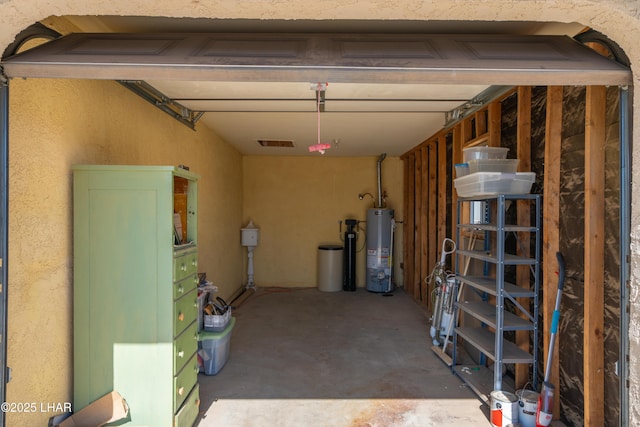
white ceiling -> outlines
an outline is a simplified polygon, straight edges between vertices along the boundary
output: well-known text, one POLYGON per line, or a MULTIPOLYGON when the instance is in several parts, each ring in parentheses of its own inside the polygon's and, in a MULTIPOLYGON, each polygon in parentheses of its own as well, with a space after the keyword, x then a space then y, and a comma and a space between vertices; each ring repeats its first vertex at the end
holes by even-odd
MULTIPOLYGON (((375 84, 326 82, 324 112, 317 114, 316 89, 317 82, 235 82, 156 80, 145 81, 170 98, 195 111, 205 111, 197 126, 206 125, 245 155, 320 155, 309 152, 308 147, 319 142, 332 144, 325 156, 375 156, 384 152, 391 156, 399 156, 440 130, 445 123, 445 113, 466 103, 488 87, 487 85, 375 84), (293 141, 294 148, 261 147, 258 143, 260 139, 293 141)), ((302 32, 378 33, 479 34, 563 34, 573 36, 583 29, 579 24, 520 22, 503 23, 475 22, 355 21, 270 21, 182 19, 131 17, 76 17, 61 17, 83 32, 302 32)))
POLYGON ((174 100, 195 111, 206 111, 201 120, 246 155, 296 155, 309 154, 308 146, 318 143, 318 119, 320 130, 320 142, 334 145, 325 155, 340 156, 369 156, 385 152, 393 156, 401 155, 443 127, 445 113, 461 105, 487 87, 483 86, 368 84, 328 83, 325 92, 325 111, 317 114, 316 93, 310 83, 270 83, 192 82, 151 80, 147 82, 174 100), (261 139, 294 141, 294 148, 262 147, 256 142, 261 139))

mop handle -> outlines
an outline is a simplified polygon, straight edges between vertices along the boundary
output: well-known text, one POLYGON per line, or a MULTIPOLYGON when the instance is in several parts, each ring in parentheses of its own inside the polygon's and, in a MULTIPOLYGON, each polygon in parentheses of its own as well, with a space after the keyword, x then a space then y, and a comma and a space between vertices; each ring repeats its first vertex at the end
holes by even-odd
POLYGON ((442 246, 442 251, 441 255, 440 264, 443 265, 445 264, 446 255, 451 254, 456 251, 456 242, 449 238, 445 238, 443 241, 442 246), (446 246, 447 242, 451 244, 451 249, 450 251, 446 251, 446 246))
POLYGON ((551 333, 546 365, 544 381, 548 382, 550 377, 551 365, 555 343, 555 339, 558 329, 560 317, 560 309, 561 297, 564 285, 565 269, 564 259, 561 253, 557 251, 556 255, 559 269, 558 274, 558 289, 556 298, 555 307, 553 314, 551 328, 551 333))
POLYGON ((557 252, 556 256, 557 256, 559 270, 558 275, 558 289, 553 316, 551 329, 553 334, 557 333, 558 329, 559 322, 560 316, 560 309, 561 297, 564 285, 565 271, 564 259, 561 253, 557 252))

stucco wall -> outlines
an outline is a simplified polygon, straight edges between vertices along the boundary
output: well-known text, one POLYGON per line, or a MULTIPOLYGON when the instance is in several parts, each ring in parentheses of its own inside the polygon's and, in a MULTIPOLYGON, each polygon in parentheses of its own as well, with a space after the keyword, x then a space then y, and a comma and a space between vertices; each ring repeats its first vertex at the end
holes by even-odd
MULTIPOLYGON (((115 0, 108 2, 92 0, 69 0, 54 2, 47 0, 6 0, 0 3, 0 46, 7 46, 19 31, 36 21, 51 15, 119 15, 262 19, 394 19, 427 20, 547 21, 578 22, 602 32, 618 43, 630 58, 633 69, 637 68, 640 58, 640 11, 638 1, 619 0, 401 0, 390 2, 383 0, 360 1, 322 0, 311 2, 305 0, 246 2, 230 2, 226 0, 212 0, 205 2, 186 0, 132 2, 128 0, 115 0)), ((640 365, 634 362, 640 355, 640 291, 638 284, 640 277, 640 203, 632 199, 630 311, 631 323, 629 334, 631 348, 630 425, 640 424, 640 365)), ((633 159, 640 159, 640 117, 636 112, 633 118, 633 159)), ((51 268, 45 279, 66 274, 65 267, 51 268)), ((11 251, 31 250, 33 245, 21 248, 22 242, 12 242, 11 251)), ((12 296, 10 316, 15 316, 20 307, 14 305, 20 301, 12 296)), ((633 183, 640 179, 640 168, 632 168, 633 183)), ((50 318, 56 321, 69 321, 66 314, 50 318)), ((634 110, 639 111, 640 97, 634 95, 634 110)), ((30 395, 25 387, 25 395, 10 395, 10 397, 27 399, 30 395)), ((11 289, 19 288, 21 283, 12 278, 11 289)), ((34 338, 25 333, 18 344, 34 338)), ((74 107, 68 115, 73 116, 82 110, 74 107)), ((32 298, 41 294, 28 288, 25 292, 33 292, 32 298)), ((18 322, 24 319, 11 317, 11 322, 18 322)), ((636 87, 639 82, 637 73, 634 80, 636 87)), ((13 148, 19 142, 12 140, 13 148)), ((12 290, 14 295, 21 291, 12 290)), ((37 125, 32 131, 38 132, 37 125)))
POLYGON ((241 224, 242 192, 241 155, 205 128, 193 131, 175 121, 115 82, 38 80, 31 79, 12 82, 10 96, 10 170, 9 277, 10 289, 8 351, 8 363, 13 372, 13 379, 7 386, 7 401, 12 402, 37 402, 36 414, 7 414, 7 425, 18 426, 45 425, 50 414, 40 411, 40 402, 68 402, 72 396, 72 196, 71 165, 85 163, 174 165, 185 164, 202 177, 199 183, 199 271, 206 271, 208 278, 221 287, 221 295, 227 297, 242 284, 242 257, 237 231, 241 224))
MULTIPOLYGON (((254 253, 255 281, 258 286, 317 286, 317 247, 322 244, 342 244, 339 221, 343 220, 342 233, 346 230, 345 219, 350 218, 366 221, 366 209, 373 207, 373 199, 368 196, 359 201, 358 194, 368 192, 377 198, 377 158, 371 157, 351 158, 319 157, 272 157, 248 156, 244 159, 244 187, 243 214, 247 222, 250 218, 260 229, 260 242, 254 253)), ((388 194, 387 207, 394 209, 396 221, 402 221, 402 162, 396 157, 388 157, 381 163, 382 187, 388 194)), ((357 239, 356 284, 362 288, 365 284, 365 223, 357 239)), ((401 259, 401 230, 398 226, 395 242, 397 260, 401 259)), ((396 282, 402 278, 396 265, 396 282)))

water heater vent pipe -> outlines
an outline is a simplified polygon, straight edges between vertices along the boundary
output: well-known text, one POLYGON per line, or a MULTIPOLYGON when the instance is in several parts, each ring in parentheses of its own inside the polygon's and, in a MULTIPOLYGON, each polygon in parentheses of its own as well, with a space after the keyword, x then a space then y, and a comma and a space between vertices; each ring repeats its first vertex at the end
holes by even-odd
POLYGON ((382 197, 381 180, 382 182, 381 173, 381 165, 382 161, 386 158, 386 153, 382 153, 377 163, 377 195, 378 197, 377 202, 377 206, 378 208, 382 208, 382 197))

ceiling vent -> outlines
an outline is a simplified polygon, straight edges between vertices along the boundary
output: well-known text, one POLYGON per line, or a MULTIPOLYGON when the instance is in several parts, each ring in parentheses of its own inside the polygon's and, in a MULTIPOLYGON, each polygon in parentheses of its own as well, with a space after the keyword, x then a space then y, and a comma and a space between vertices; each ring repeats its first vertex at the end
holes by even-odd
POLYGON ((259 139, 261 140, 257 140, 258 144, 259 144, 264 147, 282 147, 293 148, 294 146, 294 141, 290 140, 279 140, 259 139))

